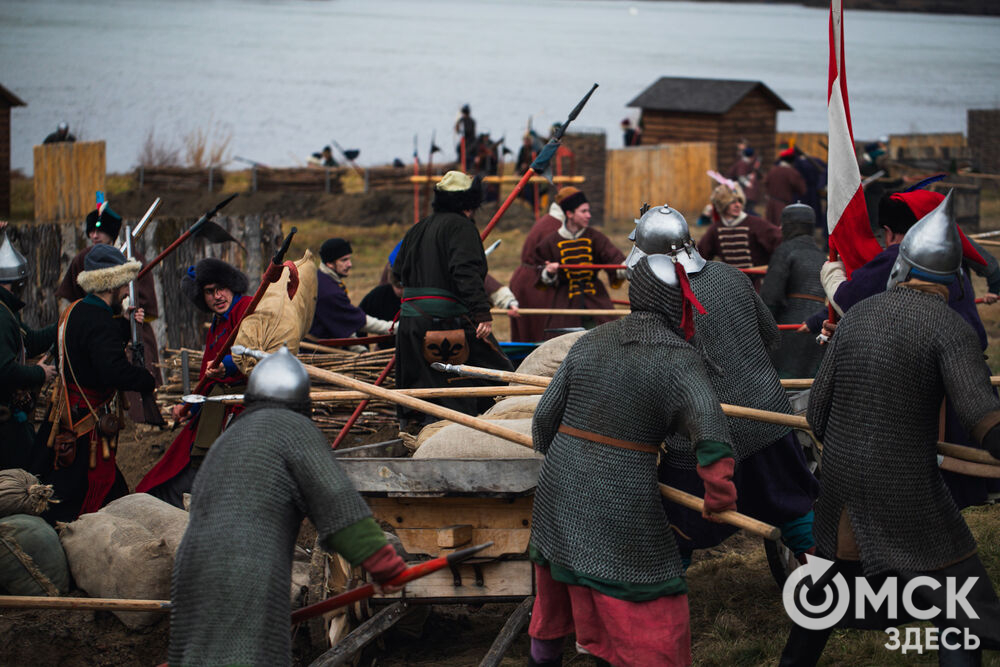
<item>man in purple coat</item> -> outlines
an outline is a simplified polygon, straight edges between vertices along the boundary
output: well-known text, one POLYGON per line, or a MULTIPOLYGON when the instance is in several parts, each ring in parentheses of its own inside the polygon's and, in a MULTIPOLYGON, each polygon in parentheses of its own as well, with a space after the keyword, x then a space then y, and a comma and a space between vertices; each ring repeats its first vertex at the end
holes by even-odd
POLYGON ((366 315, 364 311, 351 303, 347 288, 344 282, 352 267, 351 253, 352 249, 348 241, 341 238, 330 238, 321 246, 316 309, 309 335, 315 339, 348 338, 362 331, 373 334, 388 334, 392 326, 391 322, 366 315))

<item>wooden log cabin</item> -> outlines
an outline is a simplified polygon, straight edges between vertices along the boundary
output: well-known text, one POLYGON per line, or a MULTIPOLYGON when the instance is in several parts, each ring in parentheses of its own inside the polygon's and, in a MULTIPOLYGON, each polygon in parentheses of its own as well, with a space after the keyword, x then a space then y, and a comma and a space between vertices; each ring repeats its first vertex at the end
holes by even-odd
POLYGON ((0 218, 5 219, 10 215, 11 183, 10 166, 10 125, 11 107, 26 106, 25 102, 0 84, 0 218))
POLYGON ((757 81, 668 77, 661 77, 626 106, 641 109, 642 145, 682 142, 713 142, 716 146, 716 168, 723 172, 737 159, 736 144, 742 137, 755 149, 765 170, 775 159, 777 112, 793 110, 790 106, 762 82, 757 81))

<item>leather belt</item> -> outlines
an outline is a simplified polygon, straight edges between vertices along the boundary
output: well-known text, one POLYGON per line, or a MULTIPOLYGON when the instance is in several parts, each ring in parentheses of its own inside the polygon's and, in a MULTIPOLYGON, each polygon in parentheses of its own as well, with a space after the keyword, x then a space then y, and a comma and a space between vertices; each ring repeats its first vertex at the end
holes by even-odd
POLYGON ((561 433, 612 446, 631 450, 654 454, 658 453, 658 447, 650 444, 622 440, 587 431, 569 426, 565 424, 561 424, 557 430, 561 433))
POLYGON ((825 297, 801 293, 791 293, 787 294, 787 298, 793 298, 804 299, 814 301, 821 303, 825 303, 826 300, 825 297))

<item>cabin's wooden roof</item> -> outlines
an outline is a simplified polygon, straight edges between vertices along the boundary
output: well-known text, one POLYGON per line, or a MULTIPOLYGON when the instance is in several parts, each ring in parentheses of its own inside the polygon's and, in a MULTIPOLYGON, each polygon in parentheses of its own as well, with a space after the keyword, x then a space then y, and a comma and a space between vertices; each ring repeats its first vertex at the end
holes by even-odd
POLYGON ((788 111, 792 108, 767 86, 759 81, 712 79, 677 77, 661 77, 629 103, 627 107, 636 107, 648 110, 675 112, 716 114, 724 114, 754 90, 760 90, 769 101, 779 110, 788 111))

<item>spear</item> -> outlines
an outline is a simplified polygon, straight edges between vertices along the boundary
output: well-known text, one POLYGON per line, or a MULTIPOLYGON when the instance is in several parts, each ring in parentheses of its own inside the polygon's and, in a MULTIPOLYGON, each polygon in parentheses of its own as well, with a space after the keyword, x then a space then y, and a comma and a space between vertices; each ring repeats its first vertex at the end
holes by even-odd
MULTIPOLYGON (((139 306, 136 298, 137 294, 137 279, 133 279, 128 284, 128 293, 131 309, 128 315, 132 347, 132 364, 139 368, 145 368, 145 353, 141 325, 136 319, 135 309, 139 306)), ((143 411, 143 416, 146 423, 162 427, 166 425, 160 412, 152 392, 148 391, 140 394, 143 411)), ((129 261, 134 260, 133 245, 133 234, 130 226, 126 224, 125 233, 126 256, 129 261)), ((158 205, 158 198, 139 225, 143 225, 158 205)))
MULTIPOLYGON (((288 292, 289 300, 293 297, 298 286, 298 276, 297 269, 292 262, 285 262, 284 258, 293 237, 298 230, 294 226, 272 258, 250 303, 244 313, 241 323, 253 313, 270 284, 278 281, 287 265, 291 274, 288 284, 288 292)), ((203 394, 208 386, 213 380, 209 375, 209 371, 219 367, 232 348, 240 329, 240 324, 237 324, 230 333, 216 357, 210 361, 203 376, 194 390, 193 394, 203 394)), ((181 410, 182 416, 188 413, 188 406, 186 403, 181 410)))
POLYGON ((481 233, 481 239, 485 239, 523 189, 534 174, 544 172, 557 151, 563 136, 570 123, 576 118, 598 86, 596 82, 590 90, 580 101, 569 114, 567 121, 560 126, 546 145, 534 160, 481 233))
MULTIPOLYGON (((414 203, 414 224, 420 221, 420 201, 419 184, 414 181, 413 187, 414 203)), ((413 160, 414 176, 419 176, 418 138, 415 133, 414 138, 413 160)))
POLYGON ((127 252, 129 242, 139 238, 143 232, 149 220, 161 203, 161 199, 157 197, 131 233, 119 247, 119 249, 123 254, 127 252))
MULTIPOLYGON (((428 401, 360 381, 338 373, 303 364, 310 377, 348 388, 355 389, 376 397, 484 432, 488 433, 528 448, 533 448, 532 437, 502 426, 492 421, 478 418, 428 401)), ((714 515, 722 521, 754 532, 766 538, 775 540, 780 537, 780 531, 774 527, 734 511, 726 511, 714 515)), ((704 511, 702 499, 660 483, 660 493, 668 499, 700 512, 704 511)), ((270 355, 264 352, 237 346, 233 348, 233 355, 245 354, 260 359, 270 355)), ((549 382, 551 378, 538 378, 549 382)), ((783 415, 791 418, 795 415, 783 415)))
MULTIPOLYGON (((445 364, 436 362, 431 365, 434 370, 453 373, 461 376, 513 382, 541 387, 546 387, 552 382, 550 377, 504 371, 474 366, 445 364)), ((722 403, 721 407, 724 414, 729 417, 738 417, 782 425, 811 432, 811 428, 806 418, 801 416, 722 403)), ((966 446, 942 442, 937 443, 939 453, 946 459, 950 457, 970 462, 1000 466, 1000 460, 995 459, 986 451, 966 446)))
MULTIPOLYGON (((493 545, 492 541, 485 543, 459 550, 451 553, 410 567, 382 585, 387 586, 402 586, 411 581, 420 578, 447 567, 452 567, 470 558, 479 552, 493 545)), ((323 614, 334 609, 348 605, 376 594, 375 585, 370 583, 350 590, 317 603, 299 609, 292 613, 291 618, 292 624, 297 624, 323 614)))
POLYGON ((236 241, 228 232, 218 225, 210 221, 220 210, 237 197, 239 193, 234 193, 201 216, 193 225, 151 261, 146 264, 137 275, 136 280, 141 278, 185 241, 193 235, 203 236, 211 242, 217 243, 231 240, 236 241))

